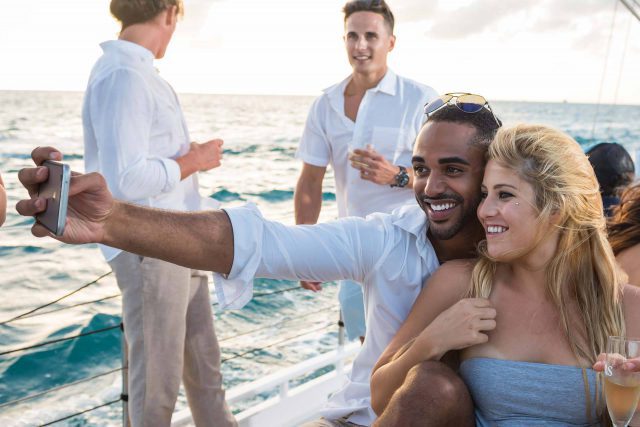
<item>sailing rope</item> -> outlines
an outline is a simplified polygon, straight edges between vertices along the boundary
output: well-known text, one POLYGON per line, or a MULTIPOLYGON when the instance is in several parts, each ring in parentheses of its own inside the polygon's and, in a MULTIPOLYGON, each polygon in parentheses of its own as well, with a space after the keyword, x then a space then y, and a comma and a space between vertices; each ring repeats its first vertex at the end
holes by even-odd
POLYGON ((618 0, 614 0, 614 10, 610 28, 608 41, 607 44, 606 54, 603 68, 596 107, 592 129, 591 136, 591 140, 594 140, 595 131, 599 113, 600 103, 601 105, 602 94, 606 73, 612 38, 614 28, 617 15, 618 0))

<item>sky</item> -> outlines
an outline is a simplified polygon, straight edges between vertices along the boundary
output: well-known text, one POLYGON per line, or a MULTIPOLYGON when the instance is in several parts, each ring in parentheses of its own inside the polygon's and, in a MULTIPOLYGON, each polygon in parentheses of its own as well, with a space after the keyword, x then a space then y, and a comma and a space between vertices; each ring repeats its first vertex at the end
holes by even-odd
MULTIPOLYGON (((397 73, 429 85, 441 93, 459 91, 479 93, 492 100, 640 104, 640 24, 618 0, 388 0, 396 16, 396 48, 389 54, 389 65, 397 73)), ((343 34, 342 0, 184 0, 185 12, 165 57, 156 64, 162 75, 180 93, 270 94, 317 95, 325 88, 345 78, 350 72, 342 38, 343 34)), ((100 54, 99 42, 117 38, 119 25, 109 14, 109 0, 0 0, 0 90, 84 90, 91 67, 100 54)))

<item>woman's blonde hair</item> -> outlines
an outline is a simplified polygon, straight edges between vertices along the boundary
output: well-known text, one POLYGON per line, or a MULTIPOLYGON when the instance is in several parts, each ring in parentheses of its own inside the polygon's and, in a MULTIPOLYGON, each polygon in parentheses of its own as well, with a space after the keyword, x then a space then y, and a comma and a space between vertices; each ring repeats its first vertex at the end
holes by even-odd
MULTIPOLYGON (((611 248, 607 240, 605 219, 602 208, 602 203, 593 169, 578 143, 566 134, 549 127, 523 124, 508 128, 500 128, 488 150, 487 157, 502 166, 513 170, 533 187, 535 196, 534 204, 539 213, 539 224, 550 223, 553 215, 560 232, 557 249, 547 268, 547 294, 555 304, 561 316, 563 329, 579 362, 594 363, 598 354, 605 351, 607 337, 611 335, 624 335, 624 325, 621 307, 621 277, 611 248), (567 309, 575 300, 587 338, 586 347, 577 341, 569 319, 567 309)), ((486 240, 480 244, 481 256, 473 271, 470 295, 486 297, 490 294, 497 263, 486 254, 486 240)))
MULTIPOLYGON (((559 230, 558 246, 546 269, 546 293, 560 313, 563 330, 578 362, 583 366, 594 363, 598 354, 606 352, 607 336, 623 336, 625 330, 621 305, 622 277, 607 239, 606 226, 598 183, 590 163, 577 142, 562 132, 545 126, 521 124, 513 127, 500 129, 488 150, 487 158, 506 168, 513 170, 533 187, 535 196, 534 204, 539 214, 538 224, 555 223, 559 230), (576 324, 570 321, 568 307, 575 304, 584 330, 576 329, 576 324), (586 337, 586 343, 576 338, 583 333, 586 337)), ((480 243, 480 257, 473 270, 469 297, 486 297, 490 294, 498 262, 486 254, 486 240, 480 243)))

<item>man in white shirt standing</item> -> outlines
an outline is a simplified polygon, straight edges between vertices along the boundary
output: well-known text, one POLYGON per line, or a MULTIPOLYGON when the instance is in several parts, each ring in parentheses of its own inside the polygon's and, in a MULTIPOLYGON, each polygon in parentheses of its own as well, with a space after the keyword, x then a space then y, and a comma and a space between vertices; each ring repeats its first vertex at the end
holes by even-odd
MULTIPOLYGON (((343 6, 345 30, 344 39, 348 59, 353 71, 349 77, 324 91, 311 108, 296 156, 304 162, 294 196, 296 224, 316 224, 322 205, 322 185, 327 166, 331 165, 334 171, 339 217, 353 216, 364 217, 375 212, 389 212, 402 205, 414 202, 412 174, 406 172, 410 168, 413 145, 423 120, 423 106, 438 96, 433 89, 395 74, 387 65, 387 55, 395 46, 393 14, 384 0, 354 0, 343 6)), ((345 280, 340 282, 339 298, 342 316, 349 339, 365 338, 365 318, 362 287, 359 283, 345 280)), ((320 282, 302 282, 302 287, 315 291, 322 289, 320 282)))
MULTIPOLYGON (((200 198, 196 173, 220 166, 222 140, 217 139, 201 144, 189 142, 189 135, 177 96, 169 84, 161 78, 152 61, 162 58, 173 35, 182 4, 180 0, 111 0, 111 13, 123 24, 119 39, 101 44, 104 53, 93 68, 86 91, 83 108, 86 170, 104 174, 110 190, 119 198, 140 205, 172 210, 193 211, 218 206, 214 200, 200 198)), ((102 245, 102 252, 114 271, 123 296, 123 323, 128 346, 129 372, 129 413, 132 426, 169 426, 182 378, 196 426, 232 426, 236 423, 225 402, 220 366, 220 352, 214 329, 207 279, 204 273, 148 257, 144 257, 102 245)))

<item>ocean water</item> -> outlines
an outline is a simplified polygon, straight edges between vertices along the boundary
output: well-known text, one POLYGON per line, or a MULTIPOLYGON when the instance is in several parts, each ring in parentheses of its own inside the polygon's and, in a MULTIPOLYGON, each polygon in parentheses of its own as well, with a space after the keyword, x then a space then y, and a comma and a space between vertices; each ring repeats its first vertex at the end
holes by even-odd
MULTIPOLYGON (((7 221, 0 231, 0 285, 3 297, 0 301, 0 426, 27 426, 43 424, 117 399, 121 390, 120 365, 120 299, 113 275, 108 275, 64 300, 17 320, 5 321, 53 301, 110 271, 95 245, 68 246, 49 239, 36 239, 29 233, 30 220, 19 217, 14 210, 15 203, 27 195, 17 181, 17 170, 30 164, 30 151, 37 146, 50 145, 59 147, 74 170, 83 171, 82 128, 80 114, 82 94, 61 92, 0 92, 0 171, 6 184, 9 202, 7 221), (22 350, 28 347, 93 331, 101 331, 94 334, 22 350), (7 403, 57 387, 61 388, 14 404, 7 403)), ((201 193, 214 196, 229 207, 251 201, 258 204, 267 218, 293 224, 293 192, 299 169, 294 153, 313 97, 200 95, 185 94, 180 96, 193 140, 202 141, 215 137, 225 139, 223 167, 200 174, 201 193)), ((256 280, 255 299, 244 310, 215 312, 215 324, 221 343, 225 384, 227 388, 256 379, 334 348, 337 344, 337 326, 338 308, 335 284, 327 284, 323 292, 315 294, 299 289, 295 283, 275 280, 256 280)), ((491 105, 505 123, 532 122, 552 125, 569 133, 586 148, 600 141, 617 141, 635 153, 640 147, 640 106, 607 106, 513 102, 496 102, 491 105)), ((63 421, 59 425, 119 425, 121 421, 121 404, 112 404, 63 421)), ((337 213, 332 174, 328 173, 325 184, 321 221, 335 218, 337 213)), ((183 409, 187 402, 182 394, 176 408, 183 409)), ((241 410, 252 402, 248 402, 232 409, 241 410)))

